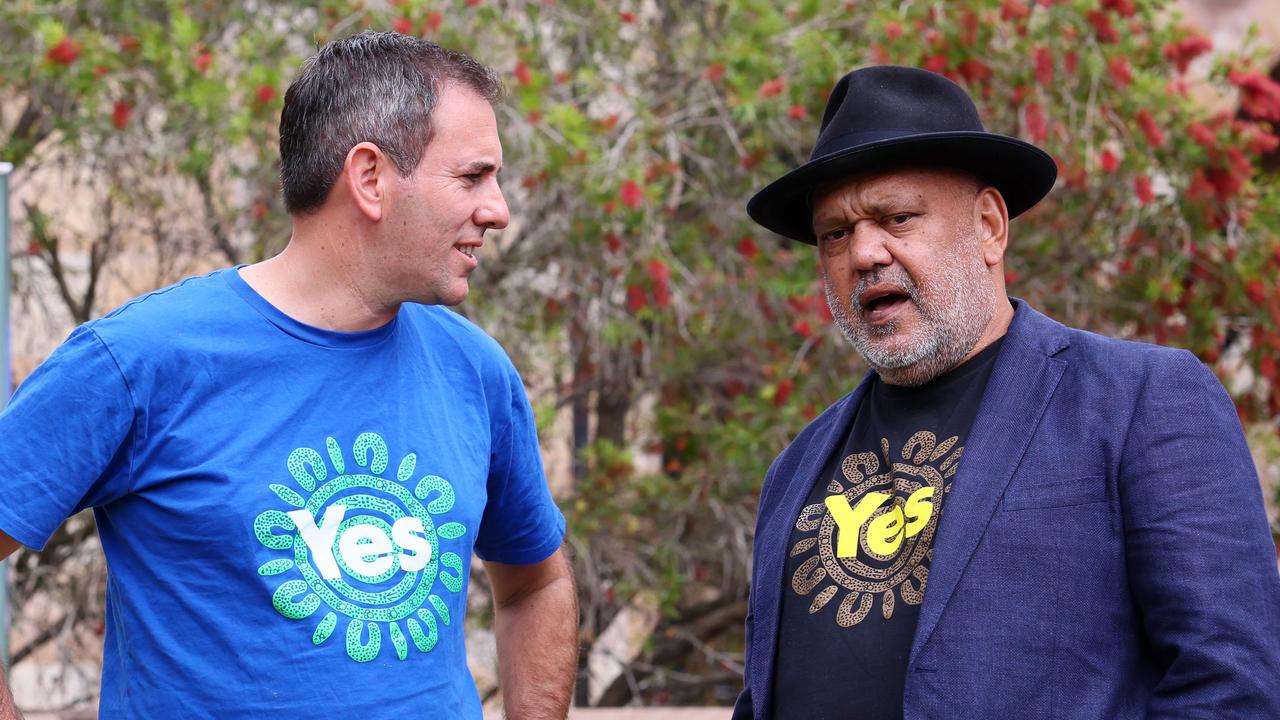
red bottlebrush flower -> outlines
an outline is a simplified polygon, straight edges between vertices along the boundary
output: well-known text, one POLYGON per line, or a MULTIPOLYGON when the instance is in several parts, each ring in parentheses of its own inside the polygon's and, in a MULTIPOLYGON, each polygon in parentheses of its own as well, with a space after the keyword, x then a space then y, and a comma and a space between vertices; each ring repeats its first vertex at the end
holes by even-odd
POLYGON ((136 37, 126 35, 119 38, 119 44, 122 51, 128 53, 133 53, 139 48, 140 44, 136 37))
POLYGON ((807 338, 812 336, 813 330, 810 321, 801 319, 794 322, 792 328, 794 332, 802 337, 807 338))
POLYGON ((1086 13, 1086 20, 1094 29, 1095 36, 1100 43, 1113 43, 1119 41, 1119 36, 1111 22, 1111 16, 1107 13, 1101 10, 1093 10, 1086 13))
POLYGON ((1187 128, 1187 133, 1196 143, 1209 150, 1215 150, 1217 143, 1217 139, 1215 133, 1202 123, 1196 122, 1191 122, 1187 128))
POLYGON ((786 88, 786 80, 780 77, 765 82, 760 85, 758 93, 760 97, 764 98, 777 96, 783 92, 786 88))
POLYGON ((1275 357, 1270 354, 1264 353, 1261 357, 1259 363, 1259 374, 1266 378, 1273 383, 1280 379, 1277 370, 1277 363, 1275 357))
POLYGON ((196 56, 193 64, 198 73, 204 74, 210 65, 212 60, 212 55, 208 52, 202 52, 196 56))
POLYGON ((437 32, 441 26, 443 21, 443 15, 438 11, 430 11, 427 16, 422 27, 423 34, 433 34, 437 32))
POLYGON ((654 295, 655 305, 659 308, 666 308, 670 303, 671 296, 669 286, 665 283, 655 285, 654 290, 654 295))
POLYGON ((1133 0, 1102 0, 1102 7, 1112 10, 1123 17, 1132 17, 1136 12, 1136 7, 1133 0))
POLYGON ((984 63, 979 60, 971 58, 966 60, 959 65, 957 69, 960 75, 971 85, 985 80, 992 75, 991 69, 984 63))
POLYGON ((1185 193, 1187 199, 1194 200, 1202 199, 1211 196, 1214 190, 1203 170, 1198 169, 1195 173, 1192 180, 1185 193))
POLYGON ((1078 54, 1074 51, 1069 51, 1064 56, 1064 63, 1065 69, 1068 75, 1074 75, 1078 68, 1079 60, 1078 54))
POLYGON ((629 11, 622 11, 620 14, 620 20, 624 23, 630 24, 635 22, 636 17, 634 13, 629 11))
POLYGON ((1102 170, 1108 174, 1113 173, 1119 168, 1119 158, 1110 150, 1104 150, 1099 157, 1099 163, 1102 170))
POLYGON ((104 77, 109 74, 110 70, 107 66, 99 64, 94 67, 93 72, 94 77, 100 79, 104 77))
POLYGON ((528 112, 526 119, 530 125, 538 125, 542 119, 542 112, 536 108, 528 112))
POLYGON ((481 0, 466 0, 466 5, 469 6, 473 7, 479 4, 481 0))
POLYGON ((122 130, 127 127, 131 118, 133 110, 133 106, 125 101, 115 101, 112 114, 112 124, 118 129, 122 130))
POLYGON ((646 266, 647 273, 651 281, 655 284, 663 284, 668 282, 670 277, 670 272, 669 268, 662 260, 656 259, 651 259, 646 266))
POLYGON ((794 381, 790 378, 784 378, 778 382, 773 398, 773 403, 775 407, 781 407, 787 403, 794 389, 794 381))
POLYGON ((267 84, 265 84, 258 87, 255 92, 255 98, 260 105, 268 105, 275 97, 276 91, 274 87, 267 84))
POLYGON ((1206 37, 1198 34, 1194 34, 1177 41, 1170 43, 1163 48, 1163 54, 1166 59, 1174 63, 1180 73, 1185 73, 1194 59, 1212 50, 1212 42, 1206 37))
POLYGON ((602 130, 611 130, 616 126, 620 119, 618 114, 611 114, 611 115, 599 121, 599 125, 602 130))
POLYGON ((1251 152, 1257 155, 1263 155, 1275 151, 1280 144, 1280 137, 1255 127, 1251 130, 1249 141, 1249 148, 1251 152))
POLYGON ((30 241, 27 248, 26 254, 32 257, 41 255, 42 247, 37 241, 30 241))
POLYGON ((1001 16, 1004 21, 1011 21, 1024 20, 1028 18, 1030 14, 1030 8, 1017 0, 1004 0, 1001 9, 1001 16))
POLYGON ((1150 178, 1145 175, 1139 175, 1134 177, 1134 191, 1140 203, 1145 206, 1151 203, 1155 198, 1150 178))
POLYGON ((962 38, 964 45, 972 47, 976 45, 979 27, 979 19, 976 13, 971 10, 965 10, 962 19, 963 34, 962 38))
POLYGON ((81 50, 80 46, 68 37, 63 37, 60 41, 47 51, 46 56, 48 60, 54 63, 62 65, 70 65, 79 57, 81 50))
POLYGON ((1264 303, 1266 299, 1266 289, 1264 283, 1258 279, 1251 279, 1245 285, 1245 293, 1248 298, 1253 304, 1258 305, 1264 303))
POLYGON ((1006 286, 1012 285, 1020 279, 1020 275, 1016 271, 1006 270, 1004 274, 1004 279, 1006 286))
POLYGON ((514 73, 518 83, 522 86, 527 86, 531 84, 532 80, 531 72, 526 64, 522 61, 518 61, 515 66, 514 73))
POLYGON ((803 105, 795 104, 790 107, 787 114, 791 119, 798 120, 803 120, 807 115, 807 111, 803 105))
POLYGON ((1165 139, 1165 134, 1158 126, 1152 116, 1146 109, 1142 109, 1137 113, 1136 120, 1149 145, 1157 148, 1163 146, 1165 139))
POLYGON ((748 261, 753 260, 759 255, 759 250, 753 238, 749 235, 743 237, 739 242, 737 248, 740 255, 748 261))
POLYGON ((1230 71, 1227 79, 1241 89, 1241 107, 1250 115, 1260 120, 1280 121, 1280 85, 1261 72, 1253 71, 1230 71))
POLYGON ((413 24, 411 20, 405 17, 397 17, 392 23, 393 30, 401 34, 409 35, 413 33, 413 24))
POLYGON ((707 67, 703 75, 709 80, 713 82, 717 82, 722 79, 725 73, 725 66, 720 63, 715 63, 707 67))
POLYGON ((604 238, 607 246, 611 252, 618 252, 622 246, 622 240, 616 233, 607 233, 604 238))
POLYGON ((1127 60, 1123 55, 1117 55, 1108 60, 1108 67, 1112 78, 1118 88, 1125 89, 1132 82, 1133 76, 1127 60))
POLYGON ((644 193, 643 189, 639 184, 632 180, 627 180, 622 185, 620 189, 620 199, 623 204, 632 209, 640 207, 644 200, 644 193))
POLYGON ((924 69, 941 74, 945 74, 948 66, 948 61, 946 56, 941 54, 937 54, 928 58, 924 64, 924 69))
POLYGON ((637 313, 648 306, 648 300, 643 288, 637 285, 629 285, 627 288, 627 307, 629 312, 633 314, 637 313))
POLYGON ((1054 77, 1053 58, 1050 50, 1046 47, 1041 47, 1036 49, 1034 53, 1035 69, 1035 76, 1038 83, 1044 86, 1048 86, 1052 85, 1054 77))
POLYGON ((885 23, 884 30, 884 35, 890 42, 897 40, 903 33, 903 29, 900 23, 892 21, 885 23))
POLYGON ((1026 106, 1025 113, 1025 119, 1028 134, 1031 140, 1036 143, 1043 143, 1047 137, 1047 125, 1045 116, 1043 110, 1039 104, 1035 103, 1031 103, 1026 106))
POLYGON ((740 164, 743 169, 749 170, 755 167, 766 155, 766 151, 758 149, 752 151, 740 159, 740 164))

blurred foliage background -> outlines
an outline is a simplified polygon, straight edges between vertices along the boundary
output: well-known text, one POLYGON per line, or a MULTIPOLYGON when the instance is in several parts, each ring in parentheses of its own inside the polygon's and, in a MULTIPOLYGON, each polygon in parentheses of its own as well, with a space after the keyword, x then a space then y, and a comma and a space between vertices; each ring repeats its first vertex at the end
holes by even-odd
MULTIPOLYGON (((268 2, 261 0, 11 0, 0 7, 0 159, 16 164, 13 283, 37 348, 129 297, 205 269, 261 259, 283 248, 290 231, 277 188, 276 125, 284 91, 300 62, 324 41, 367 28, 393 29, 471 52, 500 71, 511 92, 498 114, 508 158, 504 181, 515 222, 486 244, 470 298, 460 309, 502 341, 531 384, 548 455, 567 457, 555 487, 569 520, 583 604, 581 704, 725 704, 737 693, 756 495, 770 460, 809 418, 854 386, 865 368, 831 326, 812 252, 754 227, 743 209, 753 190, 807 159, 830 85, 855 66, 885 62, 925 67, 951 76, 974 95, 988 129, 1029 139, 1055 155, 1061 178, 1048 200, 1013 224, 1007 269, 1011 292, 1064 322, 1104 333, 1186 347, 1215 369, 1231 392, 1261 457, 1275 458, 1280 397, 1280 191, 1274 180, 1280 88, 1252 49, 1217 50, 1159 0, 972 0, 963 3, 700 0, 687 3, 483 0, 268 2)), ((44 553, 14 556, 14 610, 27 623, 16 661, 53 642, 70 653, 92 648, 102 619, 101 572, 90 517, 69 522, 44 553)), ((472 602, 477 634, 488 617, 482 577, 472 602)))

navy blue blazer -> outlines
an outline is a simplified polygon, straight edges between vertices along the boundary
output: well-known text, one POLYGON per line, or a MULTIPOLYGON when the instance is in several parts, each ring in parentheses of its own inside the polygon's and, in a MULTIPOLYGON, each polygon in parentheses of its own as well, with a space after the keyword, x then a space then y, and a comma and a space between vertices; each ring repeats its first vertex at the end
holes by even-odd
MULTIPOLYGON (((1280 719, 1280 578, 1256 472, 1232 403, 1216 377, 1189 352, 1121 341, 1065 327, 1015 300, 1015 317, 1002 345, 943 511, 908 666, 904 702, 906 720, 993 718, 1046 719, 1233 718, 1280 719)), ((762 490, 756 528, 743 690, 733 718, 769 718, 785 556, 793 524, 825 460, 838 448, 867 385, 865 381, 808 425, 772 464, 762 490)))

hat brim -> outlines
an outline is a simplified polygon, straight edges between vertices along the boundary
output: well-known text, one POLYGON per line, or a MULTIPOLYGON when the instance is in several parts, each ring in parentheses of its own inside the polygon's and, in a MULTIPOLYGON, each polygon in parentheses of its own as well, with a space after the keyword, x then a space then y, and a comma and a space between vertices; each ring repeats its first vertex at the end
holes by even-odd
POLYGON ((755 222, 783 236, 808 244, 817 244, 812 229, 812 211, 809 198, 816 187, 863 173, 910 166, 949 167, 970 172, 996 188, 1004 198, 1011 219, 1035 206, 1052 188, 1057 178, 1057 166, 1052 157, 1038 147, 1012 137, 992 133, 965 131, 906 135, 864 144, 815 159, 788 173, 759 191, 747 204, 748 214, 755 222))

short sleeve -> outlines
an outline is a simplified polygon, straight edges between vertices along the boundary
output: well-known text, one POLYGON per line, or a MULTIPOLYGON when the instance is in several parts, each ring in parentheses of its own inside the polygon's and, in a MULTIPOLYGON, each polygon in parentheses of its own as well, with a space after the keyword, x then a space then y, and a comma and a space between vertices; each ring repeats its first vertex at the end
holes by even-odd
POLYGON ((82 509, 114 500, 128 491, 129 476, 127 442, 134 419, 133 405, 125 379, 108 349, 89 325, 78 328, 22 385, 0 418, 0 529, 26 546, 41 549, 64 519, 82 509))
POLYGON ((551 556, 562 545, 565 529, 565 519, 551 497, 542 462, 533 414, 523 385, 515 368, 508 363, 506 382, 509 398, 509 415, 504 429, 494 434, 488 483, 488 499, 475 548, 481 559, 508 564, 535 564, 551 556))

